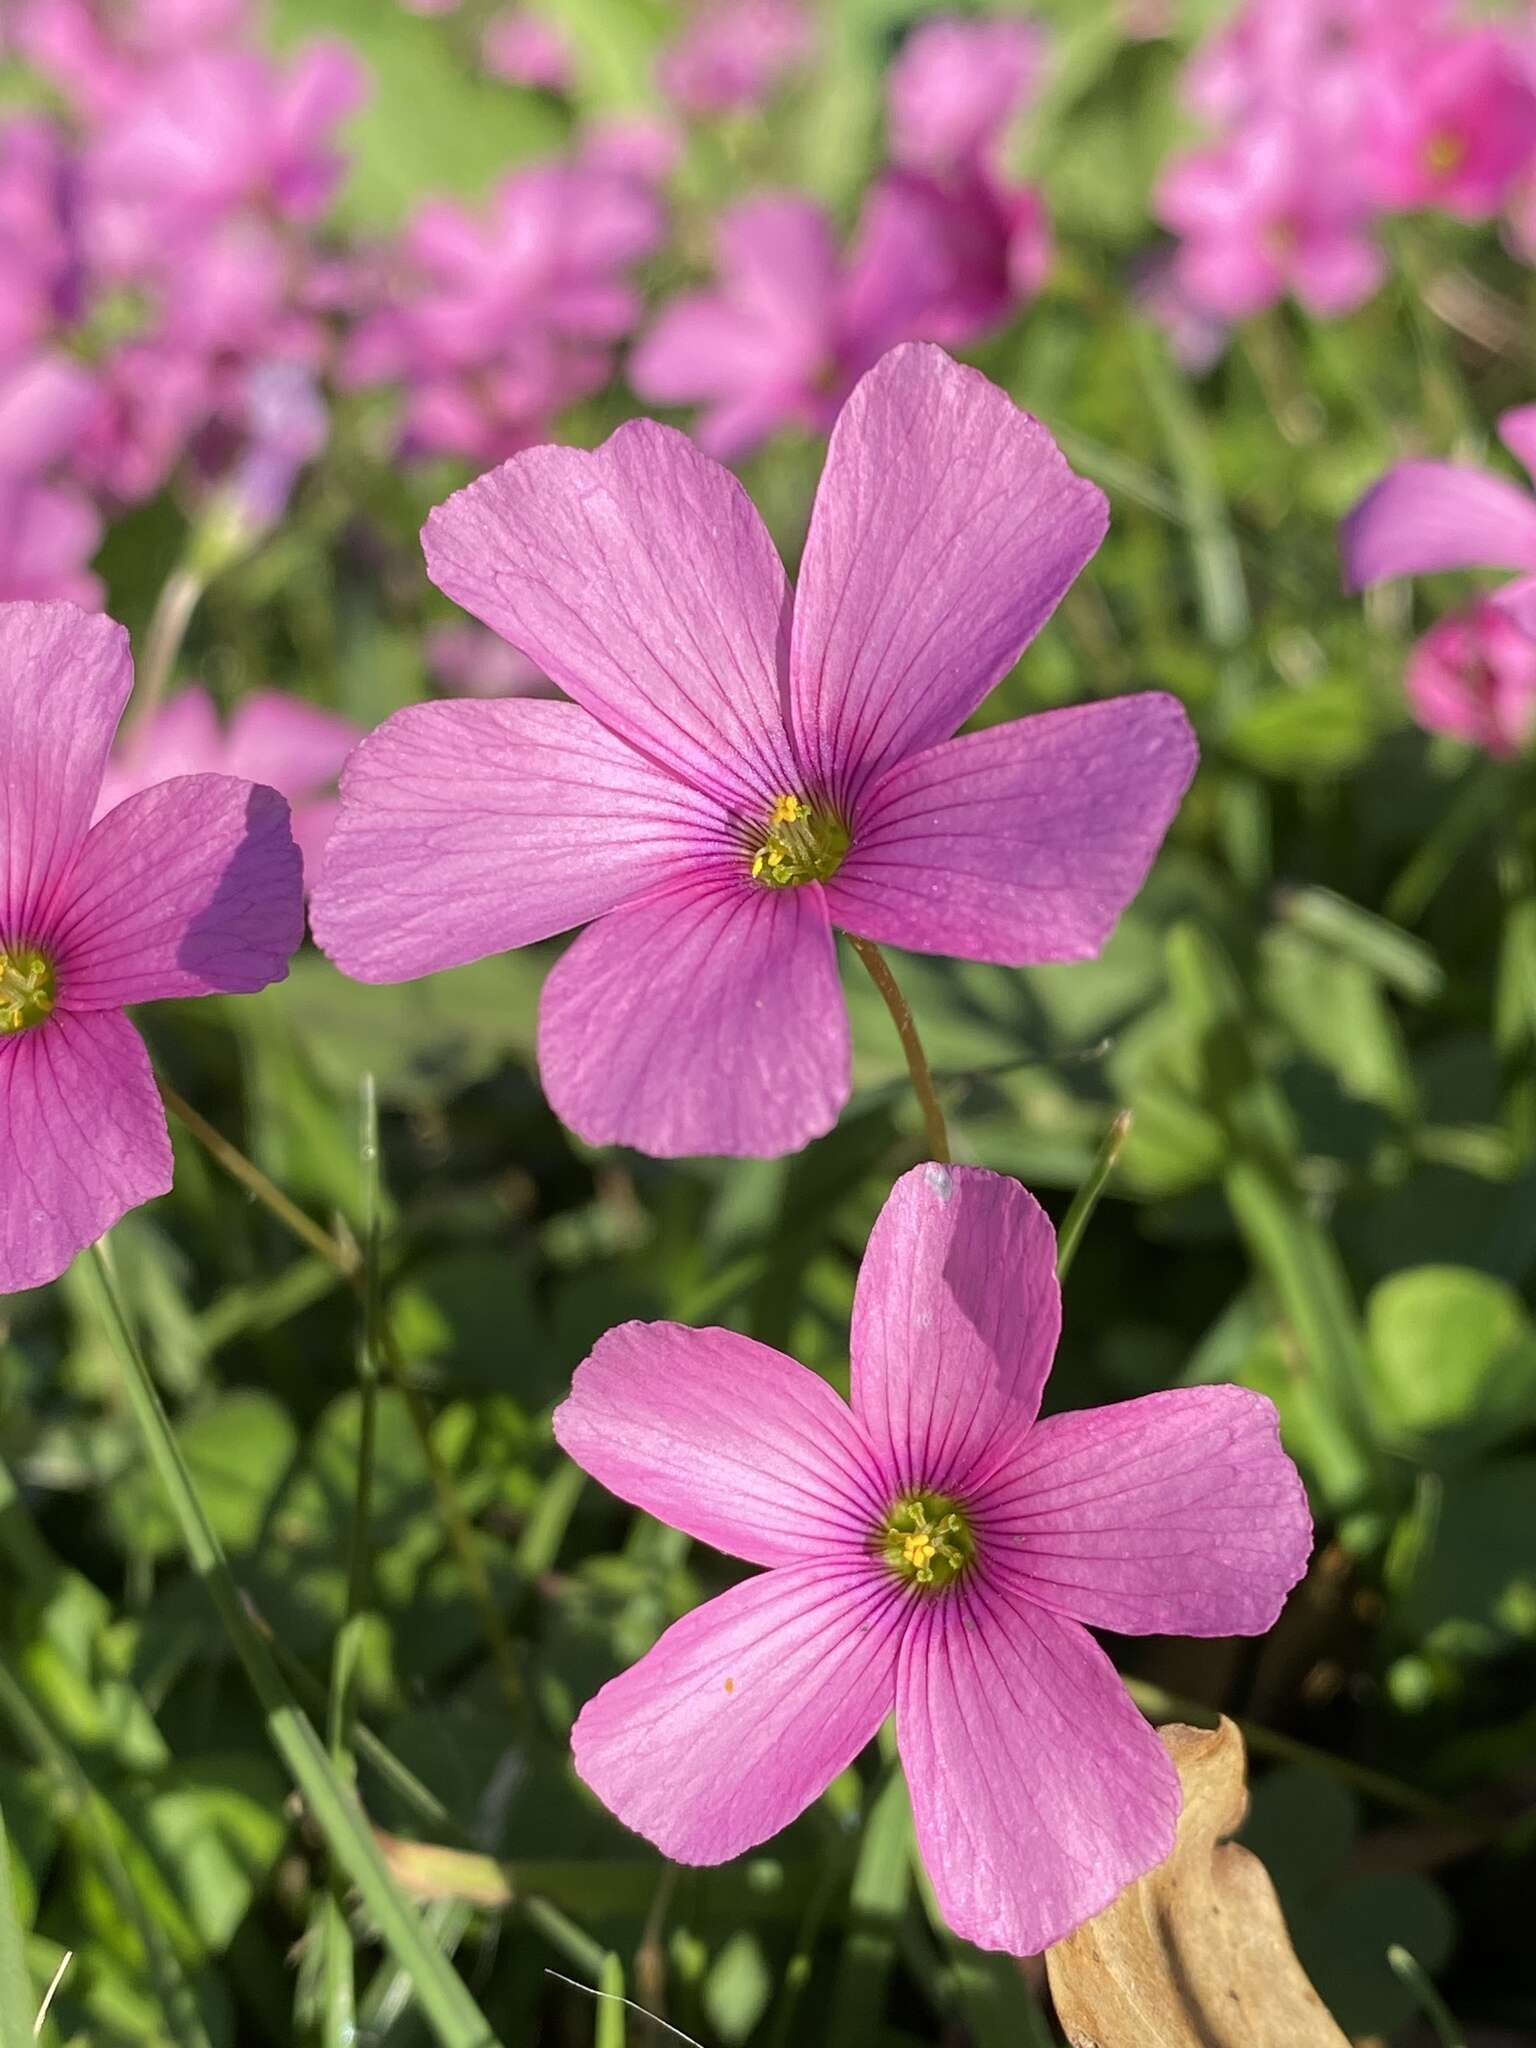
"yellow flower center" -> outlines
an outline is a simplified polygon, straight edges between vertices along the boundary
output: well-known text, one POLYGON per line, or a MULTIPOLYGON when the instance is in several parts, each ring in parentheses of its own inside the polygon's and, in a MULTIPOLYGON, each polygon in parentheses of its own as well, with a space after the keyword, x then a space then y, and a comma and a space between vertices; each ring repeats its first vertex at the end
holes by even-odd
POLYGON ((1456 171, 1463 162, 1466 152, 1464 140, 1454 133, 1441 132, 1431 136, 1424 146, 1423 159, 1425 167, 1430 174, 1437 177, 1447 176, 1456 171))
POLYGON ((906 1497, 891 1509, 877 1541, 887 1564, 901 1577, 927 1590, 943 1590, 975 1559, 975 1542, 967 1519, 957 1503, 945 1496, 923 1493, 906 1497))
POLYGON ((42 1023, 53 1011, 56 1001, 56 983, 53 967, 45 955, 35 949, 23 947, 0 953, 0 1035, 12 1035, 42 1023))
POLYGON ((828 879, 840 867, 851 838, 842 820, 828 808, 815 806, 798 795, 785 792, 776 798, 751 861, 751 878, 768 887, 784 887, 828 879))

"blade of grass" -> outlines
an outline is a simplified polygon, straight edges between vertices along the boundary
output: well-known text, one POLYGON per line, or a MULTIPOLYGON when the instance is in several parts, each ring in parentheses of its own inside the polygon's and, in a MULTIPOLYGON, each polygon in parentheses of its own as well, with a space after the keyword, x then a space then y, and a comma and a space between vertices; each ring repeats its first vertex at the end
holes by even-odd
POLYGON ((895 1963, 900 1923, 910 1890, 909 1838, 911 1823, 906 1783, 898 1764, 892 1764, 867 1816, 850 1892, 850 1928, 832 1993, 828 2039, 848 2048, 879 2040, 886 1986, 895 1963))
POLYGON ((125 1310, 106 1248, 98 1245, 93 1263, 106 1322, 121 1354, 126 1391, 177 1522, 193 1569, 204 1583, 263 1710, 271 1741, 292 1775, 327 1845, 358 1891, 385 1944, 410 1973, 423 2012, 444 2048, 495 2048, 496 2037, 458 1974, 426 1937, 416 1913, 392 1881, 353 1792, 339 1778, 322 1742, 282 1679, 264 1641, 250 1622, 223 1550, 208 1519, 125 1310))
MULTIPOLYGON (((147 1907, 125 1861, 116 1831, 122 1823, 67 1744, 56 1734, 23 1685, 6 1665, 0 1662, 0 1711, 22 1744, 50 1776, 125 1921, 137 1934, 171 2039, 181 2048, 212 2048, 195 1996, 164 1930, 147 1907)), ((31 2039, 32 2016, 29 2012, 24 2040, 31 2039)))
POLYGON ((1101 1144, 1088 1178, 1080 1186, 1071 1203, 1058 1235, 1057 1274, 1059 1281, 1064 1281, 1078 1246, 1115 1167, 1133 1123, 1133 1113, 1127 1108, 1114 1118, 1101 1144))
POLYGON ((1411 1994, 1442 2048, 1466 2048, 1465 2035, 1421 1964, 1407 1949, 1398 1944, 1390 1944, 1386 1952, 1389 1966, 1411 1994))
POLYGON ((0 1811, 0 2043, 24 2044, 32 2038, 37 2001, 26 1966, 24 1940, 15 1893, 10 1847, 3 1815, 0 1811))

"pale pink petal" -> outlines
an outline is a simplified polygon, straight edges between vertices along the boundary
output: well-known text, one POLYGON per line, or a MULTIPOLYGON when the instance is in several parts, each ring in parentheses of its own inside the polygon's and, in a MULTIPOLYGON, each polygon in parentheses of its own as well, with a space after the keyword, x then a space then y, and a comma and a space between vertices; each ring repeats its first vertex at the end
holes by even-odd
POLYGON ((1353 591, 1389 578, 1469 567, 1536 569, 1536 499, 1507 480, 1473 468, 1435 462, 1411 461, 1396 465, 1365 495, 1341 523, 1340 542, 1346 586, 1353 591))
POLYGON ((1107 504, 1097 488, 1072 473, 1046 430, 976 371, 957 365, 937 347, 913 342, 890 351, 856 387, 835 427, 815 504, 795 606, 790 685, 797 742, 814 786, 846 807, 893 763, 950 736, 1014 662, 1098 546, 1107 524, 1107 504))
POLYGON ((830 1129, 849 1093, 849 1029, 825 902, 817 884, 769 890, 732 878, 688 884, 602 919, 579 937, 546 981, 540 1012, 539 1063, 546 1096, 560 1120, 591 1144, 626 1144, 659 1158, 706 1154, 771 1157, 791 1152, 830 1129))
POLYGON ((621 1499, 719 1549, 762 1565, 854 1561, 867 1554, 889 1504, 879 1486, 872 1453, 847 1406, 821 1377, 767 1346, 727 1330, 632 1322, 609 1330, 575 1374, 570 1395, 554 1413, 555 1437, 568 1455, 621 1499))
POLYGON ((779 1832, 800 1814, 871 1739, 893 1706, 899 1633, 911 1610, 910 1594, 873 1559, 855 1565, 816 1563, 774 1570, 750 1579, 681 1618, 639 1663, 604 1687, 584 1708, 571 1733, 576 1771, 619 1819, 679 1863, 714 1864, 731 1859, 779 1832))
POLYGON ((130 797, 91 829, 54 922, 41 936, 57 960, 60 1006, 73 1012, 112 1009, 139 1002, 219 993, 250 993, 282 979, 303 937, 301 863, 290 829, 287 803, 272 790, 225 776, 198 775, 161 783, 130 797))
POLYGON ((267 784, 292 801, 332 785, 364 733, 357 725, 337 714, 279 691, 261 690, 242 699, 230 715, 226 772, 254 782, 267 784))
POLYGON ((981 1169, 927 1164, 899 1178, 873 1227, 857 1281, 851 1333, 852 1403, 890 1479, 893 1498, 913 1489, 951 1493, 976 1486, 1013 1451, 1035 1417, 1060 1330, 1060 1300, 1052 1225, 1033 1197, 1016 1180, 981 1169))
POLYGON ((1536 476, 1536 403, 1506 410, 1497 421, 1499 437, 1528 471, 1536 476))
POLYGON ((62 1273, 76 1253, 101 1237, 126 1211, 167 1192, 172 1182, 172 1154, 165 1119, 143 1042, 121 1014, 69 1015, 58 1012, 41 1025, 0 1039, 0 1155, 5 1159, 6 1193, 0 1205, 0 1294, 40 1285, 62 1273))
POLYGON ((943 743, 895 766, 871 789, 856 815, 853 850, 826 887, 831 915, 838 926, 867 938, 915 950, 1014 965, 1095 957, 1143 881, 1195 768, 1198 748, 1182 707, 1169 695, 1152 693, 1045 713, 943 743))
POLYGON ((971 1501, 985 1558, 1024 1597, 1085 1623, 1123 1633, 1201 1636, 1263 1633, 1274 1623, 1288 1592, 1304 1573, 1313 1538, 1301 1477, 1281 1445, 1274 1404, 1247 1389, 1223 1385, 1170 1390, 1092 1410, 1052 1416, 1037 1422, 1016 1458, 971 1501))
POLYGON ((577 706, 537 700, 456 701, 415 706, 395 714, 357 748, 342 777, 342 810, 313 892, 312 917, 316 941, 349 976, 371 982, 402 981, 549 937, 652 891, 671 875, 742 858, 719 813, 685 784, 655 767, 577 706))
POLYGON ((1009 1589, 983 1581, 920 1604, 901 1647, 896 1736, 911 1792, 918 1843, 946 1922, 957 1934, 981 1947, 1021 1955, 1038 1953, 1108 1905, 1126 1885, 1156 1866, 1171 1850, 1181 1802, 1178 1778, 1160 1742, 1130 1700, 1109 1659, 1082 1628, 1023 1601, 1009 1589))
POLYGON ((121 625, 63 602, 0 604, 0 775, 3 779, 3 811, 0 815, 0 942, 35 943, 89 826, 114 732, 133 682, 128 637, 121 625))
POLYGON ((580 704, 657 763, 752 815, 798 785, 781 706, 790 596, 782 565, 751 501, 737 480, 675 430, 639 420, 625 424, 594 453, 550 445, 528 450, 457 494, 430 516, 424 534, 429 573, 442 590, 523 652, 580 704))
POLYGON ((228 772, 225 738, 213 700, 205 687, 191 684, 162 703, 146 723, 136 726, 130 718, 127 738, 117 746, 109 760, 95 808, 95 819, 100 819, 130 795, 161 782, 192 774, 228 772))

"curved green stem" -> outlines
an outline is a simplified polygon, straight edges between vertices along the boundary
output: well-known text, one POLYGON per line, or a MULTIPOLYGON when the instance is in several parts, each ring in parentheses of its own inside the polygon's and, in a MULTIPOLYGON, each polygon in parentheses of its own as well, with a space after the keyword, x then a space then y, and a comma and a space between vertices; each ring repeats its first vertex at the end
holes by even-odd
POLYGON ((951 1154, 944 1116, 935 1090, 931 1072, 910 1008, 876 943, 848 934, 849 941, 879 991, 896 1027, 914 1088, 923 1115, 930 1157, 940 1163, 949 1163, 951 1154))

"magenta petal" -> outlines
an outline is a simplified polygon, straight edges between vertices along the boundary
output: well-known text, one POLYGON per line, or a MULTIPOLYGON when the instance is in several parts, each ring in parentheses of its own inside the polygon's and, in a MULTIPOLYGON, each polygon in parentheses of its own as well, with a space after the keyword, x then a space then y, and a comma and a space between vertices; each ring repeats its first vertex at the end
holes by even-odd
POLYGON ((919 1489, 951 1493, 978 1484, 998 1459, 1012 1450, 1036 1415, 1061 1325, 1052 1224, 1034 1199, 1017 1181, 981 1169, 928 1164, 898 1179, 871 1232, 856 1286, 851 1335, 852 1404, 886 1470, 894 1494, 919 1489))
POLYGON ((346 974, 371 983, 408 979, 533 942, 571 928, 652 890, 670 875, 740 855, 718 811, 686 785, 651 764, 576 705, 533 700, 441 701, 397 712, 356 749, 342 777, 342 811, 315 885, 312 912, 316 940, 346 974))
POLYGON ((289 960, 303 940, 302 868, 285 801, 270 789, 219 775, 192 775, 156 785, 128 799, 91 828, 47 942, 57 949, 60 1006, 71 1011, 114 1009, 138 1002, 221 993, 250 993, 286 977, 289 960))
POLYGON ((772 1836, 797 1817, 870 1740, 893 1705, 900 1631, 912 1605, 894 1578, 872 1560, 854 1565, 818 1563, 771 1571, 750 1579, 678 1620, 639 1663, 604 1687, 584 1708, 572 1732, 573 1756, 579 1775, 621 1820, 679 1863, 714 1864, 733 1858, 772 1836))
POLYGON ((897 1741, 911 1791, 918 1842, 944 1917, 953 1931, 981 1947, 1022 1955, 1038 1953, 1108 1905, 1125 1886, 1156 1866, 1171 1851, 1181 1802, 1177 1775, 1155 1734, 1133 1705, 1108 1657, 1080 1626, 1033 1607, 1002 1587, 982 1583, 958 1596, 922 1603, 902 1645, 897 1700, 897 1741))
POLYGON ((0 1205, 0 1294, 40 1285, 60 1275, 77 1252, 99 1239, 126 1211, 167 1192, 172 1182, 172 1154, 165 1119, 143 1042, 121 1014, 69 1015, 59 1012, 40 1026, 0 1040, 0 1153, 6 1161, 6 1198, 0 1205))
POLYGON ((230 774, 274 788, 291 801, 332 785, 364 733, 349 720, 315 705, 274 690, 262 690, 242 699, 230 717, 225 767, 230 774))
POLYGON ((914 342, 892 350, 860 381, 836 423, 816 500, 796 599, 791 662, 792 717, 798 745, 816 786, 846 806, 892 763, 950 736, 1018 657, 1101 541, 1108 520, 1104 495, 1070 470, 1046 429, 976 371, 957 365, 939 348, 914 342))
POLYGON ((1530 473, 1536 476, 1536 403, 1507 410, 1500 415, 1497 424, 1500 439, 1530 473))
POLYGON ((988 1556, 1025 1597, 1080 1621, 1124 1633, 1205 1636, 1262 1633, 1274 1623, 1287 1594, 1304 1573, 1313 1537, 1302 1480, 1280 1442, 1276 1412, 1269 1399, 1245 1389, 1223 1385, 1171 1390, 1093 1410, 1052 1416, 1038 1422, 1005 1474, 976 1496, 974 1506, 988 1556))
POLYGON ((865 1557, 885 1507, 870 1450, 850 1411, 822 1378, 777 1351, 727 1330, 632 1322, 608 1331, 576 1373, 570 1396, 555 1412, 555 1435, 567 1454, 617 1496, 718 1549, 766 1566, 865 1557))
POLYGON ((781 710, 790 599, 787 581, 772 541, 740 483, 675 430, 640 420, 626 424, 595 452, 545 445, 515 457, 435 509, 423 531, 429 572, 441 589, 530 658, 577 702, 660 765, 753 814, 799 784, 781 710))
POLYGON ((1197 765, 1197 745, 1183 709, 1172 696, 1152 693, 1046 713, 943 743, 890 769, 859 806, 853 850, 826 890, 834 923, 861 936, 915 950, 1014 965, 1095 957, 1143 880, 1197 765))
POLYGON ((0 605, 0 773, 4 778, 4 806, 0 821, 0 942, 36 942, 90 823, 115 728, 133 683, 128 637, 122 626, 64 603, 17 603, 0 605))
POLYGON ((1346 587, 1356 590, 1389 578, 1469 567, 1536 569, 1536 499, 1507 480, 1470 467, 1412 460, 1395 466, 1362 498, 1340 525, 1340 543, 1346 587))
POLYGON ((545 1091, 557 1116, 590 1144, 627 1144, 659 1158, 706 1154, 771 1157, 794 1151, 831 1128, 849 1092, 849 1029, 826 906, 817 884, 770 890, 733 878, 717 881, 705 878, 600 920, 577 939, 546 981, 540 1012, 539 1059, 545 1091))

